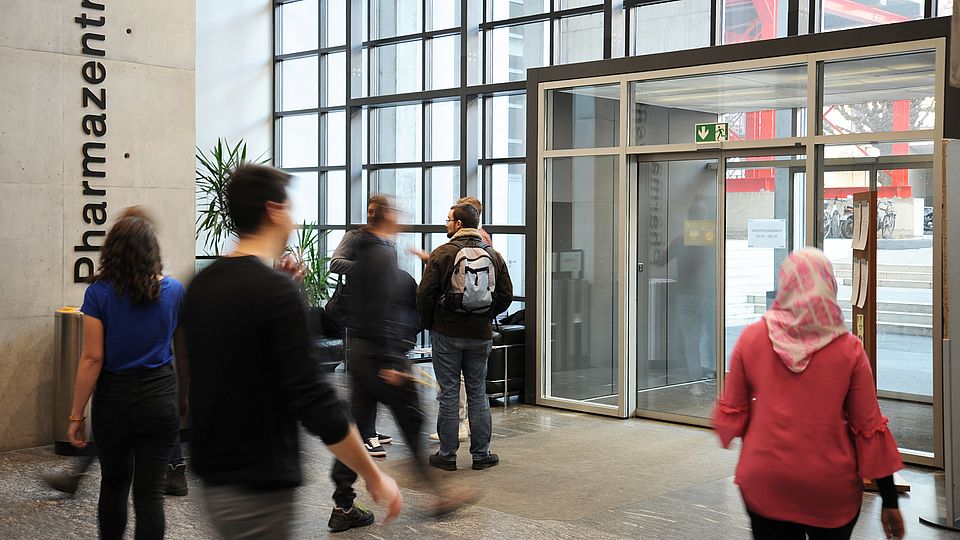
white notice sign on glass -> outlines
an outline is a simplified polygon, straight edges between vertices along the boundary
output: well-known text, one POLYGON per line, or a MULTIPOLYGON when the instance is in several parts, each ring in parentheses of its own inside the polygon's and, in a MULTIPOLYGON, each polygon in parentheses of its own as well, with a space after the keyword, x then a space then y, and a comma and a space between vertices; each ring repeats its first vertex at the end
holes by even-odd
POLYGON ((858 299, 856 304, 858 308, 863 308, 866 302, 868 293, 869 265, 866 260, 859 261, 860 267, 860 279, 858 299))
POLYGON ((859 210, 859 220, 855 219, 854 227, 859 229, 857 235, 857 239, 854 243, 853 248, 859 250, 866 249, 869 236, 869 231, 870 209, 869 205, 863 204, 865 205, 858 205, 854 208, 859 210))
POLYGON ((861 268, 858 259, 853 259, 851 267, 852 274, 851 279, 851 295, 850 302, 852 306, 858 304, 860 291, 860 272, 861 268))
POLYGON ((782 219, 750 219, 747 221, 748 229, 748 248, 773 248, 782 249, 786 248, 786 220, 782 219))

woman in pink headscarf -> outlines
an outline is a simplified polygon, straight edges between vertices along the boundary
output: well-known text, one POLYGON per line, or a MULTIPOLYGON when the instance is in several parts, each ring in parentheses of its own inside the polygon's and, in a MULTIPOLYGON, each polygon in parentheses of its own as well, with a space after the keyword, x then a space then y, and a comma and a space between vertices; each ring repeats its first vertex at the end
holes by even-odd
POLYGON ((897 445, 878 406, 871 369, 861 342, 846 329, 841 309, 836 301, 837 287, 831 263, 819 249, 804 249, 791 253, 781 267, 778 295, 771 309, 742 333, 732 353, 724 391, 714 412, 714 426, 725 448, 735 436, 744 441, 735 475, 757 539, 849 538, 862 508, 862 478, 877 479, 883 501, 881 519, 887 538, 902 538, 904 529, 891 474, 902 468, 897 445))

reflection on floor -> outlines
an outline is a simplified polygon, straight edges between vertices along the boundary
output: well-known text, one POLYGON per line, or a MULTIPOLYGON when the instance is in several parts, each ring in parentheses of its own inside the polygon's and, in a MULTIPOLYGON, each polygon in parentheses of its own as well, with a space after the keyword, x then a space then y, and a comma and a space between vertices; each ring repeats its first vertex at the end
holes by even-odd
MULTIPOLYGON (((493 408, 494 434, 492 450, 500 454, 502 465, 485 471, 469 470, 469 454, 461 447, 458 472, 442 473, 444 479, 477 487, 485 492, 477 504, 437 521, 424 517, 425 495, 405 488, 406 511, 398 521, 334 535, 340 539, 446 538, 683 539, 749 539, 749 524, 732 477, 738 451, 721 449, 710 430, 637 419, 620 420, 525 405, 493 408)), ((40 473, 65 468, 69 462, 46 447, 0 454, 0 539, 95 538, 98 467, 72 500, 45 489, 39 478, 40 473)), ((331 509, 330 454, 314 437, 303 437, 304 486, 299 489, 299 516, 295 538, 327 538, 326 522, 331 509)), ((942 474, 911 468, 902 474, 912 485, 912 494, 901 499, 910 539, 958 537, 918 525, 917 517, 936 514, 935 482, 942 484, 942 474)), ((198 481, 191 475, 189 496, 166 499, 167 539, 192 540, 215 538, 203 515, 198 481)), ((867 493, 862 517, 853 536, 856 540, 882 538, 878 497, 867 493)), ((388 447, 388 457, 379 463, 409 487, 409 449, 399 440, 388 447)), ((377 430, 395 435, 399 430, 382 410, 377 430)), ((435 418, 436 403, 432 397, 423 401, 430 418, 435 418)))
POLYGON ((717 387, 715 379, 679 385, 640 392, 638 392, 637 406, 638 410, 670 413, 700 418, 710 418, 717 396, 717 387))
POLYGON ((934 452, 934 413, 932 404, 917 403, 880 398, 880 404, 882 413, 889 418, 889 426, 900 448, 928 452, 934 452))

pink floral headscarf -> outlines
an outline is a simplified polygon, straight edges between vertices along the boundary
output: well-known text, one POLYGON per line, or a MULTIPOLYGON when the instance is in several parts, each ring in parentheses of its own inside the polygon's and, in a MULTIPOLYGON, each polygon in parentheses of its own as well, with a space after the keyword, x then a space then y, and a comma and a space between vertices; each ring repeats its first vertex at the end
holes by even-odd
POLYGON ((806 248, 791 253, 781 266, 779 288, 773 307, 763 315, 774 350, 790 370, 796 373, 803 372, 808 365, 812 354, 826 346, 839 336, 846 334, 848 330, 844 323, 842 311, 836 300, 837 284, 831 263, 821 250, 806 248))

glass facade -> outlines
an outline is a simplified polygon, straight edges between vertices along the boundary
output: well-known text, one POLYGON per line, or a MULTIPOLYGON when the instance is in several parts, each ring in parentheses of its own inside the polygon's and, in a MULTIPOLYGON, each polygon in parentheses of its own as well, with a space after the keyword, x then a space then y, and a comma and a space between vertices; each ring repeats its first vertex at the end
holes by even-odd
MULTIPOLYGON (((344 230, 363 222, 366 195, 380 190, 400 196, 413 244, 427 250, 435 245, 431 235, 443 233, 442 217, 448 205, 461 196, 475 195, 485 203, 483 223, 495 237, 513 239, 497 246, 519 267, 514 281, 523 280, 523 238, 525 233, 526 72, 528 68, 670 51, 807 33, 808 29, 829 30, 904 20, 950 11, 948 1, 930 7, 917 0, 879 4, 822 0, 816 5, 819 15, 811 18, 806 1, 794 15, 785 0, 627 0, 623 2, 585 0, 278 0, 275 5, 276 110, 275 163, 298 177, 294 185, 296 200, 297 220, 315 222, 328 231, 323 249, 331 251, 344 230)), ((798 110, 795 91, 806 74, 801 68, 756 74, 753 81, 736 81, 784 97, 775 110, 737 111, 719 120, 730 123, 733 136, 744 139, 801 136, 806 123, 781 111, 798 110)), ((603 110, 590 111, 592 106, 606 101, 582 95, 568 96, 580 104, 574 114, 591 114, 602 121, 603 110)), ((910 102, 919 113, 913 129, 925 129, 922 112, 931 102, 919 85, 910 102)), ((586 141, 574 130, 567 134, 569 148, 609 146, 619 143, 601 139, 586 141)), ((629 131, 636 144, 651 144, 650 120, 645 131, 629 131)), ((831 104, 833 118, 843 107, 877 107, 884 104, 831 104)), ((652 106, 639 115, 656 116, 658 107, 652 106)))

